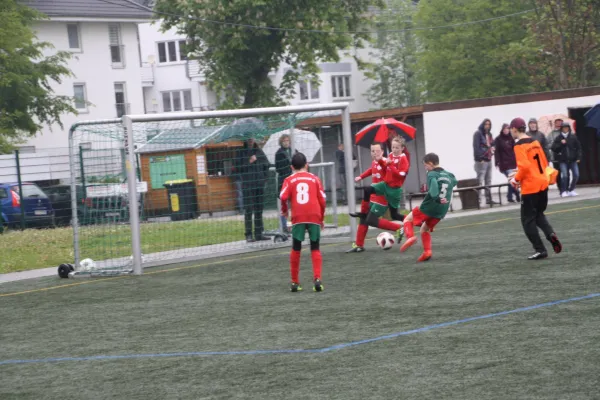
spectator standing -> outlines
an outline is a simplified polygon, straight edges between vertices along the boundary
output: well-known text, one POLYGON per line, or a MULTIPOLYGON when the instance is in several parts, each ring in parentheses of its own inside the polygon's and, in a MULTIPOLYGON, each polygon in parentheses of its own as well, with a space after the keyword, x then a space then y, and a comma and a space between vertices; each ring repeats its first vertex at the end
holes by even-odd
POLYGON ((265 154, 258 146, 254 139, 250 138, 245 141, 243 148, 239 150, 236 156, 236 169, 240 172, 242 183, 244 207, 245 235, 247 242, 266 240, 270 240, 263 235, 264 228, 262 215, 264 207, 264 192, 270 164, 265 154), (254 214, 254 238, 252 235, 252 218, 254 214))
MULTIPOLYGON (((279 141, 280 147, 275 154, 275 164, 278 180, 278 187, 277 194, 281 193, 282 186, 285 179, 292 174, 291 161, 292 157, 291 148, 291 142, 290 135, 286 134, 280 135, 279 141)), ((288 234, 287 223, 287 218, 283 214, 280 218, 284 233, 288 234)))
MULTIPOLYGON (((341 198, 343 203, 347 204, 347 192, 346 194, 347 187, 345 167, 345 159, 344 144, 340 143, 335 153, 335 157, 338 163, 338 179, 340 183, 341 191, 341 198)), ((357 159, 353 153, 353 160, 357 159)))
POLYGON ((582 157, 582 149, 579 141, 575 134, 571 132, 571 128, 569 122, 563 122, 561 128, 561 135, 556 138, 552 145, 552 150, 559 165, 561 183, 560 185, 561 197, 578 196, 574 189, 579 178, 579 170, 578 166, 582 157), (569 184, 569 171, 571 174, 571 181, 569 184))
MULTIPOLYGON (((500 133, 494 141, 495 149, 495 165, 499 168, 500 172, 506 176, 507 178, 512 176, 516 171, 516 159, 514 149, 515 141, 510 132, 509 124, 503 123, 500 133)), ((508 202, 513 203, 515 202, 514 196, 516 198, 516 202, 521 202, 519 191, 511 185, 509 185, 507 197, 508 202)))
MULTIPOLYGON (((492 173, 492 165, 491 161, 494 153, 493 140, 491 132, 490 134, 492 125, 490 119, 484 119, 473 136, 473 148, 475 165, 474 166, 478 181, 480 186, 486 185, 487 186, 491 185, 492 173)), ((486 205, 498 204, 492 200, 490 187, 485 189, 486 205)))
POLYGON ((561 128, 563 121, 562 119, 555 119, 554 122, 554 128, 549 135, 548 139, 550 150, 550 157, 549 161, 551 161, 553 168, 557 170, 558 172, 557 180, 556 184, 559 191, 561 187, 560 163, 557 160, 553 150, 552 151, 552 146, 557 137, 561 136, 561 128))
POLYGON ((529 130, 526 134, 534 140, 537 140, 540 144, 546 156, 547 160, 550 160, 550 149, 549 151, 550 146, 546 137, 543 132, 538 130, 538 123, 536 118, 531 118, 528 123, 529 130))

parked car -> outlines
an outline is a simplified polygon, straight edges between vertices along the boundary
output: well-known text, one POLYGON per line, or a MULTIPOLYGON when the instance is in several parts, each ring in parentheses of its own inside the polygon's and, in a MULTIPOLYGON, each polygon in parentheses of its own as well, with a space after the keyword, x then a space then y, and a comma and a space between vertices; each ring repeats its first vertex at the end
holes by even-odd
MULTIPOLYGON (((124 222, 128 220, 128 202, 126 197, 121 194, 116 194, 116 191, 106 190, 111 185, 86 185, 86 197, 84 197, 84 192, 82 184, 76 185, 77 193, 78 223, 82 225, 94 224, 110 222, 124 222)), ((50 199, 56 212, 57 224, 64 226, 69 225, 72 218, 71 185, 55 185, 43 189, 50 199)))
POLYGON ((0 215, 5 225, 11 228, 17 228, 21 226, 21 206, 24 210, 26 227, 55 227, 55 219, 54 210, 46 194, 34 183, 26 182, 22 184, 22 199, 19 193, 19 187, 18 183, 6 183, 0 184, 0 215))

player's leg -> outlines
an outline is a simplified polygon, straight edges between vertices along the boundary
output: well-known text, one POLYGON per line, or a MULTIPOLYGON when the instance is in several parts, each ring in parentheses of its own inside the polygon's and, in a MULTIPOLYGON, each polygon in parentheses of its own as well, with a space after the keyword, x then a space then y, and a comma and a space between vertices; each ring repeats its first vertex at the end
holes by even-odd
POLYGON ((377 227, 377 228, 394 232, 396 232, 403 227, 400 223, 393 222, 379 217, 371 212, 367 216, 366 221, 369 226, 377 227))
POLYGON ((432 255, 432 251, 431 232, 426 222, 421 225, 420 232, 424 251, 417 261, 420 262, 426 261, 430 259, 432 255))
POLYGON ((370 198, 373 193, 375 193, 375 189, 371 186, 370 186, 363 188, 363 198, 361 202, 361 206, 359 212, 357 213, 350 213, 348 214, 352 217, 357 217, 359 218, 364 217, 368 214, 370 206, 370 198))
POLYGON ((537 207, 539 194, 537 193, 532 194, 522 195, 521 218, 522 225, 525 233, 534 248, 535 252, 532 256, 528 257, 529 260, 535 260, 542 259, 547 257, 547 252, 539 234, 536 221, 538 215, 538 211, 537 207))
MULTIPOLYGON (((397 208, 390 207, 389 206, 391 219, 394 220, 402 222, 404 221, 405 216, 399 213, 397 208)), ((397 231, 396 239, 399 244, 402 240, 404 236, 404 227, 402 226, 400 230, 397 231)))
POLYGON ((548 201, 548 191, 547 189, 544 191, 539 193, 538 200, 537 209, 536 224, 544 233, 546 238, 552 245, 553 249, 555 253, 560 253, 562 250, 562 245, 552 227, 546 217, 544 213, 547 207, 548 201))
POLYGON ((303 290, 299 282, 300 261, 301 255, 301 246, 305 236, 306 224, 297 224, 292 227, 292 249, 290 255, 290 269, 291 279, 290 290, 293 292, 297 292, 303 290))
POLYGON ((352 248, 345 252, 348 253, 359 252, 364 252, 364 243, 367 235, 368 229, 368 225, 366 221, 366 215, 360 218, 356 236, 355 242, 352 243, 352 248))
POLYGON ((311 256, 313 268, 313 290, 316 292, 321 292, 324 288, 321 277, 322 271, 322 255, 320 249, 320 237, 321 227, 317 225, 311 224, 306 224, 309 235, 311 251, 311 256))
POLYGON ((416 243, 417 238, 414 234, 414 226, 421 226, 423 222, 423 216, 424 216, 417 206, 404 219, 403 225, 405 234, 407 238, 406 242, 401 246, 400 251, 404 252, 416 243))

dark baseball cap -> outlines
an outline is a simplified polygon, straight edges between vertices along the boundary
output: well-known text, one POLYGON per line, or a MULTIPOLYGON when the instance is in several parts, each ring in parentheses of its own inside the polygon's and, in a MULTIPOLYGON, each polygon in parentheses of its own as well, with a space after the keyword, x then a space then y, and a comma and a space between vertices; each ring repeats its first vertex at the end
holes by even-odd
POLYGON ((510 126, 510 128, 515 128, 517 129, 526 128, 526 124, 523 118, 515 118, 511 121, 510 126))

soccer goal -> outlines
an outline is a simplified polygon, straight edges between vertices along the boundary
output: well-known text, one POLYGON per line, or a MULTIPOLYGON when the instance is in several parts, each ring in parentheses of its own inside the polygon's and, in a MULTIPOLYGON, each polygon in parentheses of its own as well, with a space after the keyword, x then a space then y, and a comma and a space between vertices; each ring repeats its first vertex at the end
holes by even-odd
POLYGON ((119 119, 79 122, 70 128, 71 195, 74 244, 74 264, 62 269, 70 277, 121 274, 141 274, 143 267, 169 264, 289 245, 290 221, 280 216, 278 195, 282 181, 291 173, 291 160, 296 151, 305 154, 309 162, 310 171, 320 177, 328 197, 323 239, 348 239, 355 234, 356 222, 347 216, 356 206, 349 108, 347 102, 270 108, 135 115, 127 115, 119 119), (345 145, 345 176, 340 176, 338 163, 334 154, 341 136, 345 145), (330 119, 341 121, 333 126, 321 126, 318 121, 330 119))

